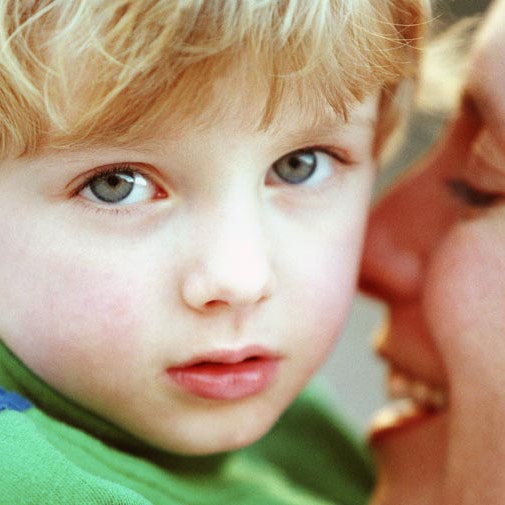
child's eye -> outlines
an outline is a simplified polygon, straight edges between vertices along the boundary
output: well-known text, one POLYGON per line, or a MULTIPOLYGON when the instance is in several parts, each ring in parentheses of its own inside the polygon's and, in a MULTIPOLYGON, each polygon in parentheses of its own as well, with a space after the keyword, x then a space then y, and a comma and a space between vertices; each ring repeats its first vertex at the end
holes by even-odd
POLYGON ((479 208, 489 207, 496 203, 503 196, 497 193, 480 190, 474 187, 463 179, 452 179, 445 181, 452 194, 457 198, 463 201, 467 205, 473 207, 481 207, 479 208))
POLYGON ((280 158, 272 165, 273 177, 274 182, 283 182, 293 185, 305 183, 316 184, 320 182, 331 175, 335 161, 334 157, 322 151, 313 149, 307 149, 292 152, 280 158))
POLYGON ((116 168, 112 167, 101 173, 94 176, 86 182, 78 193, 82 197, 93 202, 98 203, 112 205, 125 205, 137 203, 155 198, 157 193, 157 189, 154 183, 140 173, 130 169, 116 168))

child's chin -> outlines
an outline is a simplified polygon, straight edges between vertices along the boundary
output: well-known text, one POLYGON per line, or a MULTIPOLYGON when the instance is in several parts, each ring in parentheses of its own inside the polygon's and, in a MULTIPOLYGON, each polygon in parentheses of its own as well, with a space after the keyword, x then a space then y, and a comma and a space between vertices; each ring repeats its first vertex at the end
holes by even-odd
POLYGON ((236 426, 222 430, 216 429, 212 430, 202 424, 200 429, 192 430, 185 433, 179 429, 177 434, 171 433, 154 437, 150 436, 145 436, 141 437, 147 444, 157 449, 182 456, 208 456, 240 449, 256 442, 264 436, 272 426, 258 426, 254 429, 248 428, 236 429, 236 426))
POLYGON ((176 447, 171 445, 163 448, 164 450, 184 456, 209 456, 240 449, 248 446, 257 441, 265 435, 265 432, 262 432, 253 436, 246 433, 241 434, 241 436, 235 436, 231 435, 223 440, 217 439, 206 441, 208 440, 191 440, 184 444, 178 443, 176 447))

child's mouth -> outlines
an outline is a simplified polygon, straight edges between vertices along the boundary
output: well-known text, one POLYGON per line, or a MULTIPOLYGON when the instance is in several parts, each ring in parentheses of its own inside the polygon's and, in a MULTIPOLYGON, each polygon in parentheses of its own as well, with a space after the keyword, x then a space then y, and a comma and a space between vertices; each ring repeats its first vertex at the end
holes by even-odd
POLYGON ((280 358, 260 350, 245 349, 237 352, 212 353, 211 355, 193 360, 189 363, 167 369, 167 373, 174 382, 185 390, 199 397, 217 400, 236 400, 248 397, 262 392, 270 385, 277 375, 280 358))

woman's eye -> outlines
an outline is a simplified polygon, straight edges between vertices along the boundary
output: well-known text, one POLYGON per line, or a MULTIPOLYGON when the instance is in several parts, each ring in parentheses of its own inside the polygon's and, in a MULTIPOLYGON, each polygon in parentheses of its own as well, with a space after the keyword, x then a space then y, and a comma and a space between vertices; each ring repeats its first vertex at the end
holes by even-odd
POLYGON ((463 179, 451 179, 446 181, 447 186, 453 195, 467 205, 473 207, 478 207, 482 208, 489 207, 496 203, 502 198, 502 195, 497 193, 480 190, 474 187, 463 179))
POLYGON ((104 173, 92 177, 80 191, 79 195, 93 202, 112 205, 113 204, 118 204, 122 205, 133 204, 152 199, 156 196, 156 186, 148 179, 139 173, 132 170, 111 170, 104 173))
POLYGON ((292 152, 280 158, 272 165, 273 177, 277 182, 282 182, 293 185, 305 183, 316 184, 320 182, 331 175, 335 161, 333 157, 321 151, 311 149, 292 152))

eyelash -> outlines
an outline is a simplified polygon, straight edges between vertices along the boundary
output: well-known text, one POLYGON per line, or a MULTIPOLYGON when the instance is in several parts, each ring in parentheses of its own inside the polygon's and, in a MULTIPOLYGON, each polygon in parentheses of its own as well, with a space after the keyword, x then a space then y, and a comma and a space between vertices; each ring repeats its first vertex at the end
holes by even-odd
POLYGON ((350 154, 345 152, 339 151, 330 147, 318 145, 298 150, 301 151, 307 151, 320 152, 327 155, 332 158, 337 162, 343 165, 348 166, 352 166, 356 163, 354 159, 352 159, 350 154))
POLYGON ((118 173, 124 171, 130 171, 138 174, 150 180, 152 178, 145 173, 140 169, 140 168, 129 163, 119 163, 96 168, 92 172, 72 193, 72 196, 77 196, 84 188, 90 184, 92 180, 101 177, 118 173))
MULTIPOLYGON (((99 167, 90 172, 82 182, 70 193, 70 197, 73 203, 82 211, 101 215, 114 216, 126 216, 141 212, 146 212, 148 207, 134 204, 128 205, 116 205, 98 204, 80 196, 80 194, 94 179, 123 172, 131 172, 139 175, 151 182, 154 186, 159 187, 151 175, 136 164, 125 162, 121 162, 99 167)), ((164 190, 158 189, 160 193, 164 190)))
POLYGON ((336 165, 343 167, 349 167, 355 164, 348 154, 323 146, 318 145, 316 146, 311 146, 291 151, 280 157, 270 166, 266 181, 275 185, 279 184, 298 191, 314 190, 322 181, 330 176, 329 171, 334 173, 336 169, 336 165), (281 174, 283 162, 291 166, 288 170, 297 168, 289 163, 289 158, 294 158, 313 155, 315 164, 314 169, 305 177, 302 175, 300 180, 296 181, 297 175, 291 180, 287 173, 281 174))
POLYGON ((446 184, 452 195, 460 200, 465 204, 471 207, 480 208, 484 208, 491 207, 501 199, 502 195, 497 193, 479 190, 464 180, 462 179, 448 179, 446 184))
POLYGON ((123 172, 130 172, 138 175, 150 182, 156 189, 153 200, 166 198, 168 195, 156 182, 151 175, 136 164, 127 162, 123 162, 96 168, 86 178, 70 195, 73 200, 88 209, 101 213, 106 213, 115 215, 130 214, 134 211, 138 212, 144 206, 138 206, 134 204, 125 205, 103 204, 102 205, 88 201, 86 198, 79 198, 80 193, 91 184, 92 180, 123 172))

